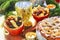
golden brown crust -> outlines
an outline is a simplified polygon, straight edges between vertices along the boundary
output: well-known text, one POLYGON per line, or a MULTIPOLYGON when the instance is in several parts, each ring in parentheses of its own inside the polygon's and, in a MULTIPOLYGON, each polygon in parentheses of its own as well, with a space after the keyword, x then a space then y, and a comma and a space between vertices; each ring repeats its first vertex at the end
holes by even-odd
POLYGON ((42 35, 43 36, 48 39, 51 40, 49 39, 53 40, 51 39, 55 40, 53 39, 58 38, 60 37, 60 18, 58 17, 50 17, 52 18, 48 18, 41 21, 39 23, 37 26, 39 27, 36 28, 39 28, 38 31, 39 29, 42 35), (40 26, 38 26, 38 25, 39 25, 40 26))
POLYGON ((28 27, 32 26, 32 22, 28 21, 23 24, 25 25, 23 26, 28 27))

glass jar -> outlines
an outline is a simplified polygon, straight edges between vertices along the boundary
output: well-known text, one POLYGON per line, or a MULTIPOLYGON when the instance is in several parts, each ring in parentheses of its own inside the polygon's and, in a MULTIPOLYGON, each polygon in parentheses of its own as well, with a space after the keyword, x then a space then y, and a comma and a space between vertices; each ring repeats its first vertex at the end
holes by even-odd
POLYGON ((18 16, 21 17, 23 22, 25 22, 30 19, 30 18, 32 15, 32 3, 28 1, 20 1, 22 2, 18 2, 15 4, 15 8, 18 16))

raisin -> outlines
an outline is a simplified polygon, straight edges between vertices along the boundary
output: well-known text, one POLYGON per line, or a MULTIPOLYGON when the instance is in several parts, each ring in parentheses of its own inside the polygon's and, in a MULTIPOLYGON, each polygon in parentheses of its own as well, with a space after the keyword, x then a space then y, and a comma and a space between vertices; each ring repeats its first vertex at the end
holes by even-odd
POLYGON ((49 27, 52 27, 50 24, 49 27))
POLYGON ((56 21, 56 23, 59 23, 59 21, 56 21))
POLYGON ((50 30, 47 31, 50 32, 50 30))
POLYGON ((51 24, 55 26, 55 23, 51 24))
POLYGON ((41 13, 37 12, 37 14, 36 12, 37 16, 41 13))
POLYGON ((16 28, 12 25, 8 26, 11 28, 16 28))
POLYGON ((41 12, 42 14, 42 11, 38 11, 33 13, 36 14, 38 16, 41 12))
POLYGON ((45 11, 44 15, 48 14, 47 13, 47 11, 45 11))
POLYGON ((19 20, 17 21, 21 20, 21 17, 16 18, 19 20))
POLYGON ((6 24, 11 28, 16 28, 9 22, 7 23, 6 24))
POLYGON ((42 11, 39 11, 39 13, 42 13, 42 11))
POLYGON ((19 26, 23 23, 22 22, 18 22, 17 20, 16 24, 19 26))

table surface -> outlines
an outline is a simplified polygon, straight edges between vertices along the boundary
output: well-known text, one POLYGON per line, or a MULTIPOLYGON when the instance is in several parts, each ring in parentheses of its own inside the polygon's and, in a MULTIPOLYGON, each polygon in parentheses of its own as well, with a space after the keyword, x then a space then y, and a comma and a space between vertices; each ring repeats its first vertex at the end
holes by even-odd
POLYGON ((5 35, 6 40, 26 40, 20 35, 15 36, 9 35, 5 35))
POLYGON ((27 32, 36 31, 36 29, 35 31, 36 27, 32 27, 28 29, 24 31, 24 32, 19 35, 15 36, 9 35, 5 35, 6 40, 25 40, 25 37, 24 37, 27 32))

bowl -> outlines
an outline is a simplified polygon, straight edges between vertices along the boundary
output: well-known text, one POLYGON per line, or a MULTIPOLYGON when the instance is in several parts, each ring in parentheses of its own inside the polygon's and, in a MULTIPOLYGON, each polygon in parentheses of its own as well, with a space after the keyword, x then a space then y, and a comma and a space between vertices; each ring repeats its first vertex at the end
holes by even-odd
POLYGON ((8 19, 11 20, 13 19, 9 19, 12 18, 13 16, 10 17, 10 18, 8 17, 4 23, 4 27, 8 32, 9 34, 13 35, 17 35, 21 34, 24 28, 23 26, 23 22, 19 27, 15 28, 11 28, 7 25, 9 24, 8 19))
POLYGON ((47 8, 42 7, 38 6, 39 7, 35 7, 33 10, 33 14, 32 14, 34 19, 38 22, 44 19, 49 17, 49 9, 47 8))

